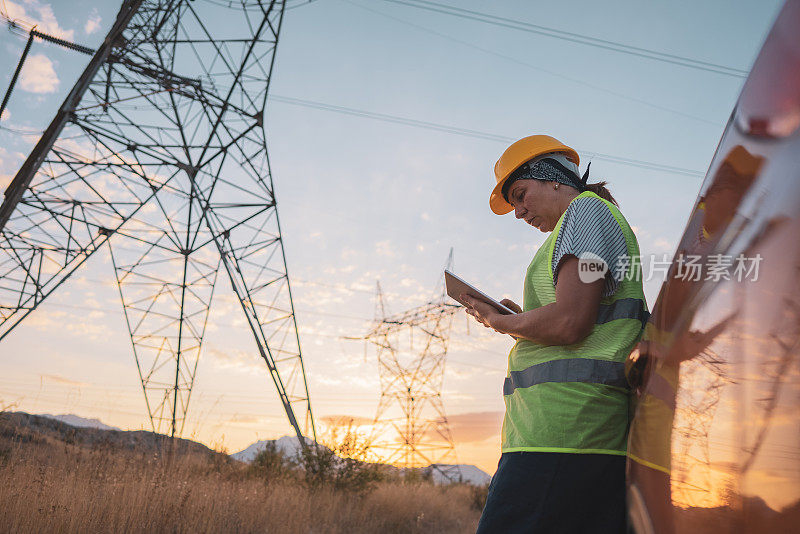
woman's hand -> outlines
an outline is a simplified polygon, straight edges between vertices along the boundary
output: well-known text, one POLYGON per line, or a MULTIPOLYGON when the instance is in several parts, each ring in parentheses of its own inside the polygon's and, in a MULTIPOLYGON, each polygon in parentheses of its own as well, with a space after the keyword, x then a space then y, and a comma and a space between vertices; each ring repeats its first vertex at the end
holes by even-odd
POLYGON ((517 304, 513 301, 509 299, 504 299, 500 301, 500 303, 511 310, 517 313, 522 313, 522 308, 517 304))
POLYGON ((499 332, 500 332, 494 325, 494 321, 501 316, 500 312, 492 306, 486 303, 468 295, 463 294, 459 296, 463 302, 467 304, 466 313, 473 316, 476 320, 488 328, 492 328, 499 332))

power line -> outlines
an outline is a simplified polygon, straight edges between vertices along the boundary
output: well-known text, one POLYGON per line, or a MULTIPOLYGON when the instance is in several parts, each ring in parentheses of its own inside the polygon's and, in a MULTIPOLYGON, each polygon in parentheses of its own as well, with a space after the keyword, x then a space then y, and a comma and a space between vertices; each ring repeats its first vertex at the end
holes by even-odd
POLYGON ((297 4, 285 7, 285 11, 288 11, 306 6, 316 1, 314 0, 299 0, 297 4))
MULTIPOLYGON (((514 138, 474 130, 448 126, 436 123, 345 107, 277 95, 271 95, 272 99, 280 102, 353 115, 399 124, 459 135, 506 143, 513 142, 514 138)), ((704 173, 689 169, 616 156, 583 150, 577 150, 589 156, 599 159, 645 169, 692 176, 703 177, 704 173)), ((93 50, 37 31, 31 26, 29 33, 70 49, 91 54, 93 50)), ((26 24, 10 19, 6 13, 0 14, 6 19, 12 28, 21 28, 26 24)), ((424 0, 412 0, 416 2, 438 5, 424 0)), ((311 3, 315 0, 308 0, 308 2, 296 5, 298 7, 311 3)), ((385 0, 403 4, 404 0, 385 0)), ((351 2, 347 2, 360 7, 365 7, 351 2)), ((215 0, 205 0, 213 3, 215 0)), ((374 12, 371 8, 364 8, 374 12)))
MULTIPOLYGON (((249 3, 244 1, 238 0, 235 2, 231 0, 203 0, 207 3, 219 7, 231 9, 260 11, 264 9, 262 2, 254 1, 249 3)), ((287 11, 308 5, 314 2, 316 0, 298 0, 294 5, 289 5, 289 0, 285 4, 284 11, 287 11)))
POLYGON ((278 102, 345 114, 378 120, 437 131, 487 140, 501 142, 509 141, 509 137, 474 130, 450 126, 403 117, 341 106, 316 101, 300 99, 273 94, 268 98, 278 102))
POLYGON ((41 130, 27 130, 19 128, 7 126, 0 124, 0 130, 5 130, 10 132, 22 135, 40 135, 44 132, 41 130))
POLYGON ((549 75, 558 78, 586 87, 655 109, 714 126, 721 127, 725 125, 718 122, 705 119, 685 112, 612 90, 585 80, 573 77, 545 68, 538 64, 532 64, 502 53, 479 46, 475 44, 394 16, 382 12, 349 0, 341 0, 354 6, 419 30, 462 45, 482 52, 549 75))
MULTIPOLYGON (((327 103, 273 94, 269 98, 274 101, 282 103, 365 118, 424 129, 479 139, 505 143, 514 142, 515 138, 490 133, 404 117, 340 106, 327 103)), ((619 164, 657 171, 696 177, 703 177, 704 173, 696 170, 660 164, 643 160, 625 158, 597 152, 575 149, 579 152, 595 158, 619 164)))
POLYGON ((0 11, 0 18, 4 19, 7 23, 11 32, 21 36, 32 36, 40 39, 44 41, 49 42, 70 50, 80 52, 89 55, 93 55, 95 50, 89 47, 68 41, 64 39, 36 30, 36 26, 24 21, 17 19, 13 19, 4 11, 0 11))
MULTIPOLYGON (((90 311, 97 311, 116 314, 124 310, 82 305, 49 302, 47 305, 51 307, 72 309, 90 311)), ((322 312, 317 310, 297 308, 295 310, 301 313, 317 315, 356 320, 366 322, 372 321, 372 319, 364 317, 338 313, 322 312)), ((214 322, 213 324, 218 327, 237 328, 245 329, 249 327, 244 323, 237 325, 230 323, 214 322)), ((336 338, 342 337, 336 334, 326 334, 306 331, 301 333, 305 335, 312 336, 336 338)))
POLYGON ((749 73, 744 70, 673 54, 666 53, 607 40, 583 35, 562 30, 506 18, 475 11, 424 0, 384 0, 391 3, 407 6, 498 26, 536 34, 603 49, 662 62, 743 79, 749 73))
MULTIPOLYGON (((97 311, 114 314, 119 313, 120 310, 96 306, 68 304, 50 302, 47 306, 51 307, 90 311, 97 311)), ((326 316, 358 320, 365 322, 375 321, 374 319, 337 313, 333 313, 321 312, 317 310, 309 310, 296 308, 297 312, 326 316)), ((493 351, 487 349, 461 343, 450 339, 450 343, 470 352, 479 352, 496 356, 503 352, 493 351)), ((500 370, 500 367, 483 365, 462 361, 456 360, 449 358, 447 363, 470 367, 481 368, 496 371, 500 370)), ((322 337, 327 338, 342 339, 341 334, 327 334, 319 332, 307 331, 301 331, 301 335, 309 337, 322 337)), ((237 328, 245 328, 245 325, 235 325, 228 323, 213 322, 216 327, 237 328)))

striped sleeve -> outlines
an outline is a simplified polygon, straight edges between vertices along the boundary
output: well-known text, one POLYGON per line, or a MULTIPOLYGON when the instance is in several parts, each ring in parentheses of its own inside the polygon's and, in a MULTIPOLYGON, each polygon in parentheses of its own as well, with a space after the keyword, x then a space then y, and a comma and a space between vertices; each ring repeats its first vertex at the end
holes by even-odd
POLYGON ((606 275, 602 296, 610 296, 615 292, 625 270, 625 263, 618 260, 627 254, 627 247, 624 235, 608 206, 597 197, 584 197, 572 201, 566 211, 554 247, 552 261, 553 283, 556 284, 560 264, 565 255, 573 255, 579 258, 587 256, 598 258, 604 262, 610 273, 606 275))

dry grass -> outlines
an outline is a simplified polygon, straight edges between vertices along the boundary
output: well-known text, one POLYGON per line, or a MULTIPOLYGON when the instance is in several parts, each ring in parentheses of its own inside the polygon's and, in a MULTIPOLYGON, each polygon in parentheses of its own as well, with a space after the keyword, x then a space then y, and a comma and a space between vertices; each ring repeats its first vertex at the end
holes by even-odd
POLYGON ((467 486, 436 487, 430 484, 405 484, 399 481, 377 483, 367 491, 356 492, 323 487, 312 489, 297 478, 282 476, 266 477, 220 454, 185 454, 178 456, 130 451, 104 444, 89 448, 48 439, 20 441, 3 439, 0 443, 0 525, 3 532, 159 532, 392 533, 427 533, 474 532, 480 512, 473 505, 473 491, 467 486))

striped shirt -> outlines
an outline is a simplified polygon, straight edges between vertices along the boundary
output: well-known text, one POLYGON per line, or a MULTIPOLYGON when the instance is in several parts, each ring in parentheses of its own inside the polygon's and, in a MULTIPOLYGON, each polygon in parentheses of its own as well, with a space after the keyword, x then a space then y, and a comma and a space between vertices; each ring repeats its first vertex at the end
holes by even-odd
POLYGON ((624 235, 611 211, 601 199, 594 197, 583 197, 572 201, 565 212, 561 227, 556 239, 552 260, 553 283, 556 284, 560 263, 564 256, 569 254, 580 258, 584 255, 589 254, 603 262, 608 270, 602 295, 603 297, 613 295, 626 269, 626 263, 618 258, 627 256, 627 247, 624 235))

